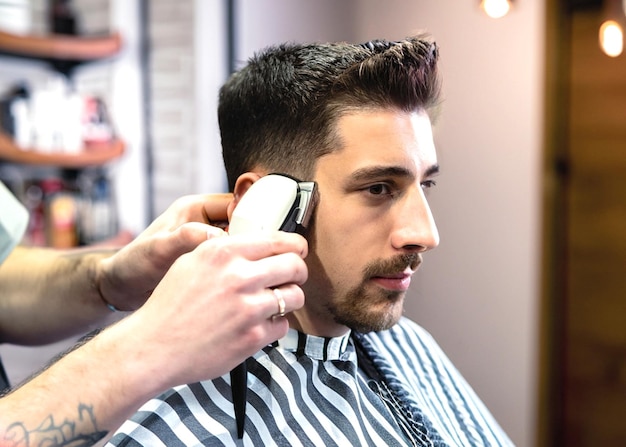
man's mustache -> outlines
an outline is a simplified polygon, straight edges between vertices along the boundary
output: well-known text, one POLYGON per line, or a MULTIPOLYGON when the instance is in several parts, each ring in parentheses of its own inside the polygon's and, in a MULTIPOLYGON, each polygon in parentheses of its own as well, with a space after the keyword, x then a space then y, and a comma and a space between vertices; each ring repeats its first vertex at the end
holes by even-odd
POLYGON ((364 268, 364 277, 368 278, 380 276, 387 276, 403 272, 409 266, 413 272, 416 270, 422 261, 421 253, 408 253, 406 254, 399 255, 389 259, 373 261, 364 268))

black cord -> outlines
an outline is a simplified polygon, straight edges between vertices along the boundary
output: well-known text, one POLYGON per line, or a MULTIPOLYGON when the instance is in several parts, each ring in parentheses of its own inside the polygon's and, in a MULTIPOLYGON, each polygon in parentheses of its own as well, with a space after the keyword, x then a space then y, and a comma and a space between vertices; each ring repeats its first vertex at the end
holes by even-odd
POLYGON ((245 422, 245 417, 247 397, 247 370, 245 362, 234 368, 230 373, 232 398, 237 427, 237 433, 239 440, 243 437, 245 422))

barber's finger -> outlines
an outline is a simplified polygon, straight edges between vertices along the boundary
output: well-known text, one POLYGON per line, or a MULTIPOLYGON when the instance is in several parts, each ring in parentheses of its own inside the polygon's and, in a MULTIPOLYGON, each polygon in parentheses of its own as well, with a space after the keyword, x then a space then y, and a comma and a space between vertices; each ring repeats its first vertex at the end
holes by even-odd
POLYGON ((228 235, 221 227, 212 225, 203 225, 203 226, 206 230, 206 239, 209 240, 213 238, 218 237, 226 236, 228 235))
POLYGON ((288 284, 277 287, 273 287, 265 289, 266 291, 264 300, 266 309, 265 315, 271 319, 283 318, 287 314, 296 310, 302 307, 304 303, 304 294, 301 288, 293 284, 288 284))
POLYGON ((222 228, 222 223, 226 225, 228 220, 227 211, 228 204, 234 199, 231 193, 221 193, 219 194, 209 194, 204 196, 203 208, 203 212, 207 222, 214 225, 219 224, 222 228))
POLYGON ((303 284, 308 279, 308 270, 305 261, 297 254, 289 252, 271 256, 248 263, 247 270, 250 277, 257 278, 253 287, 262 287, 269 288, 283 284, 303 284))
POLYGON ((308 253, 308 243, 301 235, 294 233, 288 233, 279 231, 264 233, 252 233, 233 236, 229 236, 228 240, 228 244, 239 247, 243 256, 250 260, 257 260, 280 254, 291 252, 299 255, 300 257, 305 258, 308 253))
POLYGON ((172 250, 181 254, 191 251, 204 242, 208 240, 227 235, 222 229, 207 224, 196 222, 189 222, 179 226, 176 230, 170 233, 165 236, 169 241, 172 250))
POLYGON ((172 230, 187 222, 198 222, 208 224, 227 221, 227 209, 228 205, 232 199, 232 195, 225 193, 219 193, 215 194, 199 194, 183 196, 174 201, 166 211, 158 218, 166 222, 158 228, 165 227, 172 230))

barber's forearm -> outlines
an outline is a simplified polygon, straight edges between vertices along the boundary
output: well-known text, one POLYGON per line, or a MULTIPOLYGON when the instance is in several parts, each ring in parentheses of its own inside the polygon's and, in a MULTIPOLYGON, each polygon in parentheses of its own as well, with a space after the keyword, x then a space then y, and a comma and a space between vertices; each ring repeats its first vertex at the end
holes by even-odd
POLYGON ((0 341, 26 345, 52 342, 73 335, 85 332, 103 323, 111 313, 103 301, 96 286, 95 277, 97 266, 100 260, 113 254, 112 250, 93 251, 89 250, 77 250, 62 252, 56 250, 18 247, 0 267, 0 283, 2 290, 0 301, 0 341))
POLYGON ((101 333, 92 340, 68 354, 36 377, 0 399, 0 447, 11 439, 11 445, 22 447, 38 445, 71 445, 80 441, 80 445, 92 445, 108 437, 146 401, 166 387, 158 376, 148 377, 137 362, 141 361, 126 329, 116 325, 101 333))

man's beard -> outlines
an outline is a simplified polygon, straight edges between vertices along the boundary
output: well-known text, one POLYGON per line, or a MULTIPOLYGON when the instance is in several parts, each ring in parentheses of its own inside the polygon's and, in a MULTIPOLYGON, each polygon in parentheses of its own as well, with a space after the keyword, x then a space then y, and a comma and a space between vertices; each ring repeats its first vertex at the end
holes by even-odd
POLYGON ((328 304, 328 309, 337 323, 348 327, 353 330, 363 333, 386 330, 396 324, 402 315, 403 303, 406 291, 394 291, 385 289, 371 285, 371 278, 395 274, 404 270, 408 267, 415 271, 421 260, 421 255, 417 253, 410 253, 385 260, 376 260, 367 265, 363 273, 363 278, 360 284, 350 290, 342 297, 337 297, 328 304))

